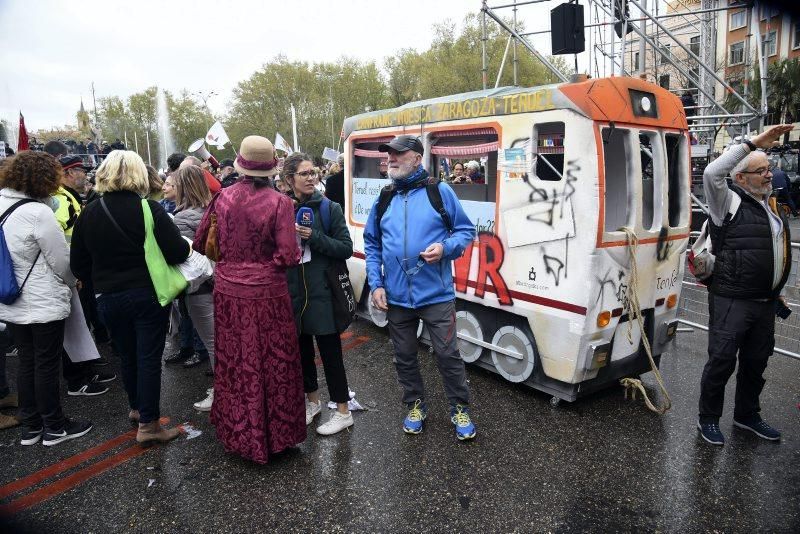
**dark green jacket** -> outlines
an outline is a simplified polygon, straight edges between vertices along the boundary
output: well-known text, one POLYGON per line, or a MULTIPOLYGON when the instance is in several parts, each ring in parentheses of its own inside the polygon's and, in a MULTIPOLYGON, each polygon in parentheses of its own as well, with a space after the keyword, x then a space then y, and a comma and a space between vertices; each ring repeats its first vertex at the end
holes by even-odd
POLYGON ((315 191, 309 200, 295 205, 295 214, 302 205, 310 208, 315 212, 309 244, 311 251, 311 258, 310 262, 291 268, 287 271, 289 287, 295 317, 300 333, 319 335, 336 333, 331 293, 325 273, 333 259, 344 260, 352 256, 353 246, 341 208, 336 202, 330 202, 330 225, 329 234, 325 235, 319 210, 323 197, 319 192, 315 191))

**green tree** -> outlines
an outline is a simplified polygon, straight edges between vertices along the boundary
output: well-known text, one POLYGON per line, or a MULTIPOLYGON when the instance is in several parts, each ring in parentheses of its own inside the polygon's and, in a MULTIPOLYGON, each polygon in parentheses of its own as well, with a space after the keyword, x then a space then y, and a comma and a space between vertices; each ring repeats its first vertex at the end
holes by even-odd
MULTIPOLYGON (((392 107, 402 105, 410 101, 483 89, 482 72, 482 30, 478 14, 469 14, 464 20, 463 28, 458 34, 450 22, 438 24, 433 27, 434 38, 430 49, 420 53, 406 48, 386 60, 385 66, 389 76, 388 85, 392 107)), ((534 86, 557 82, 557 77, 522 46, 518 45, 517 60, 517 84, 521 86, 534 86)), ((508 39, 508 34, 495 24, 487 22, 487 85, 494 86, 508 39)), ((512 54, 510 50, 500 81, 501 86, 513 85, 512 54)), ((570 71, 562 59, 558 57, 548 59, 565 74, 570 71)))
POLYGON ((190 97, 188 91, 184 90, 176 97, 166 93, 171 129, 176 145, 176 149, 182 152, 186 152, 190 144, 198 138, 204 138, 209 128, 213 124, 214 120, 208 110, 190 97))
POLYGON ((311 63, 288 60, 285 56, 278 56, 263 66, 246 80, 239 83, 233 91, 233 99, 225 125, 231 140, 238 145, 242 138, 248 135, 261 135, 273 140, 277 131, 292 144, 292 127, 290 106, 295 105, 299 142, 301 149, 315 156, 319 156, 325 147, 338 144, 342 122, 345 117, 372 109, 379 109, 385 105, 385 87, 377 67, 373 62, 364 63, 348 58, 342 58, 334 63, 311 63))
MULTIPOLYGON (((778 114, 780 123, 800 121, 800 59, 786 59, 770 64, 768 71, 768 106, 778 114)), ((784 134, 784 143, 788 143, 789 133, 784 134)))

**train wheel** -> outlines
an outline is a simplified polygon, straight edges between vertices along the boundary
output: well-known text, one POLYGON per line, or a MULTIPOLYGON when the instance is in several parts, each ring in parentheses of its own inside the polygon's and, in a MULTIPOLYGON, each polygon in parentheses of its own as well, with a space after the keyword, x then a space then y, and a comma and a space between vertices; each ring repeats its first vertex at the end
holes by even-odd
POLYGON ((508 351, 516 353, 516 355, 512 356, 493 350, 491 354, 497 372, 509 381, 517 383, 525 381, 533 371, 535 363, 535 351, 531 340, 526 331, 516 326, 506 325, 497 330, 492 340, 492 344, 508 351))
MULTIPOLYGON (((464 335, 478 340, 483 341, 483 332, 478 319, 474 314, 465 310, 456 312, 457 330, 458 334, 464 335)), ((480 357, 483 351, 482 347, 464 339, 459 339, 458 344, 460 353, 462 358, 465 362, 470 363, 477 361, 480 357)))

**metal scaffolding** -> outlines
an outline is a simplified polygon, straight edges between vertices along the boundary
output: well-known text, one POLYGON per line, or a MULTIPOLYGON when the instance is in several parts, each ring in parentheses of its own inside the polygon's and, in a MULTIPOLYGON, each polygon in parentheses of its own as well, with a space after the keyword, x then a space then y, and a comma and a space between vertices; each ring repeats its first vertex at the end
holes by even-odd
MULTIPOLYGON (((586 45, 584 72, 594 77, 638 75, 659 83, 659 68, 680 74, 685 81, 684 86, 672 91, 698 96, 697 105, 689 106, 695 113, 690 119, 690 131, 696 135, 701 144, 713 144, 716 133, 723 127, 729 127, 746 132, 753 119, 760 118, 766 113, 764 80, 762 78, 762 103, 757 109, 716 71, 724 65, 718 65, 715 43, 717 12, 746 7, 740 4, 729 5, 725 0, 702 0, 699 9, 692 9, 682 0, 673 0, 673 12, 658 13, 666 0, 554 0, 529 0, 490 6, 487 0, 482 0, 483 59, 482 71, 484 89, 488 84, 488 68, 486 50, 488 18, 509 34, 509 42, 515 51, 518 43, 527 49, 561 81, 568 82, 568 74, 562 71, 528 40, 529 36, 551 33, 549 29, 533 29, 520 34, 517 20, 525 21, 523 6, 551 2, 553 6, 570 1, 579 2, 586 8, 584 24, 586 45), (696 47, 679 38, 687 32, 679 34, 663 23, 682 16, 681 27, 698 36, 699 40, 696 47), (632 16, 617 19, 614 12, 622 14, 625 3, 630 6, 632 16), (726 109, 723 95, 730 95, 736 104, 726 109), (616 37, 614 23, 622 23, 622 38, 616 37), (500 10, 513 9, 513 17, 502 18, 500 10), (638 52, 638 65, 629 62, 638 52), (723 97, 717 99, 715 93, 721 90, 723 97), (672 51, 682 51, 682 59, 672 51), (648 54, 652 54, 652 62, 647 62, 648 54), (636 36, 628 37, 628 29, 636 36)), ((507 45, 497 77, 498 83, 510 49, 507 45)), ((516 54, 514 54, 514 83, 517 84, 516 54)), ((761 46, 757 47, 759 62, 764 63, 761 46)), ((578 56, 575 54, 575 74, 578 74, 578 56)), ((758 23, 754 28, 759 42, 758 23)))

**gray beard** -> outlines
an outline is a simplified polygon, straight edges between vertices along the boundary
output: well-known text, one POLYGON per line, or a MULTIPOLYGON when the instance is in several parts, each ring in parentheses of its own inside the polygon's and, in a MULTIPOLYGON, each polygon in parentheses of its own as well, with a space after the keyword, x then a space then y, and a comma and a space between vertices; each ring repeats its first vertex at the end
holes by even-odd
POLYGON ((388 175, 390 179, 397 180, 402 180, 407 178, 411 176, 415 172, 416 168, 412 166, 406 173, 402 167, 396 170, 390 169, 388 171, 388 175))

